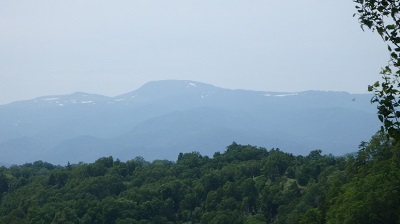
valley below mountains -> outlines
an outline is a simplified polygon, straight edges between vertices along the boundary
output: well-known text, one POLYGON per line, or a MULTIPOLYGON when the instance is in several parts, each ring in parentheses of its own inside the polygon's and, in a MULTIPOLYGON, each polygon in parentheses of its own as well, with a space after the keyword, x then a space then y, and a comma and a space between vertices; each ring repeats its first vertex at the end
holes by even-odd
POLYGON ((376 114, 376 106, 370 103, 371 94, 351 94, 344 92, 309 91, 294 93, 285 93, 226 89, 194 81, 166 80, 150 82, 135 91, 113 97, 78 92, 69 95, 47 96, 25 101, 20 101, 0 106, 0 164, 11 165, 41 160, 56 164, 64 165, 68 163, 91 162, 103 156, 112 156, 124 161, 140 156, 147 160, 161 159, 176 160, 179 153, 197 151, 204 155, 209 155, 217 151, 222 151, 234 141, 240 144, 248 144, 271 148, 279 148, 283 151, 297 155, 306 154, 315 149, 320 149, 326 154, 341 155, 357 151, 361 141, 367 141, 379 128, 380 124, 376 114))

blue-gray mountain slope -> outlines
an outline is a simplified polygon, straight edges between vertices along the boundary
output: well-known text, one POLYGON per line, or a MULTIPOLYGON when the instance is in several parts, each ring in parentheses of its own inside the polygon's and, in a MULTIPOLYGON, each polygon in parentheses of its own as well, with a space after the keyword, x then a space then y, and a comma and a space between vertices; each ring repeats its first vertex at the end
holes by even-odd
POLYGON ((90 162, 101 156, 111 155, 122 160, 142 156, 146 159, 168 159, 175 160, 179 152, 199 151, 203 154, 209 154, 222 149, 234 141, 241 143, 281 149, 296 154, 305 154, 314 149, 321 149, 326 153, 338 155, 356 151, 359 143, 368 140, 379 128, 375 106, 370 104, 371 94, 352 94, 341 92, 310 91, 295 93, 281 93, 225 89, 202 83, 190 81, 167 80, 148 83, 136 90, 116 97, 112 97, 83 93, 76 93, 69 95, 40 97, 32 100, 16 102, 0 106, 0 161, 7 164, 31 162, 39 159, 62 164, 81 161, 90 162))

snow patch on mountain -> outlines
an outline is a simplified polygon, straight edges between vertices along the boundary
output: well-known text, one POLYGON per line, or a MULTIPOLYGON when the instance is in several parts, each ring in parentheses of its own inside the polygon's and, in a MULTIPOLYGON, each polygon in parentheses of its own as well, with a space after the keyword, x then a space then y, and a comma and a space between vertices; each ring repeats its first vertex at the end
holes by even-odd
POLYGON ((45 101, 52 101, 60 99, 58 98, 45 98, 41 100, 45 101))
POLYGON ((300 94, 296 93, 292 93, 276 94, 271 94, 268 93, 264 94, 264 96, 269 97, 283 97, 292 96, 296 96, 300 94))
POLYGON ((189 82, 188 84, 190 85, 187 87, 194 86, 192 87, 197 87, 197 85, 193 83, 189 82))
POLYGON ((289 94, 284 94, 274 95, 277 97, 282 97, 291 96, 295 96, 299 94, 297 93, 287 93, 289 94))
POLYGON ((94 103, 94 101, 81 101, 82 104, 90 104, 94 103))

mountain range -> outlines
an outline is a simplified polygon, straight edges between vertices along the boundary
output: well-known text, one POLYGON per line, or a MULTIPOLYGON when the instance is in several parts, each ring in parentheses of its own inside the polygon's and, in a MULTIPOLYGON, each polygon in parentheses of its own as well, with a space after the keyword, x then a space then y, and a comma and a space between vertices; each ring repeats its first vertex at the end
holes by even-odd
POLYGON ((361 141, 367 141, 378 130, 380 125, 376 113, 376 106, 370 103, 371 94, 352 94, 344 92, 310 91, 292 93, 226 89, 199 82, 183 80, 164 80, 150 82, 131 92, 114 97, 79 92, 68 95, 46 96, 24 101, 19 101, 0 106, 0 164, 19 164, 41 160, 57 164, 84 162, 91 162, 102 156, 112 156, 121 160, 131 159, 139 155, 147 160, 162 159, 175 160, 179 152, 188 152, 197 151, 204 155, 209 155, 216 151, 222 150, 234 141, 241 144, 248 144, 271 148, 277 148, 295 154, 307 154, 310 150, 320 149, 325 153, 340 155, 356 151, 361 141))

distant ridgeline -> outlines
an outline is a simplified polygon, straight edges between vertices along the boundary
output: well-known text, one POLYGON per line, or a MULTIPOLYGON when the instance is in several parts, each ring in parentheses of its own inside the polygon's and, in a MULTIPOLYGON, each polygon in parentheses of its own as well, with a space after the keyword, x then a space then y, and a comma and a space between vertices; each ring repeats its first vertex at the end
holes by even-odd
POLYGON ((356 151, 360 142, 368 139, 378 130, 380 125, 376 113, 376 106, 370 104, 371 94, 352 94, 341 92, 310 91, 294 93, 283 93, 225 89, 202 83, 191 81, 166 80, 148 83, 135 91, 115 97, 109 97, 78 92, 70 95, 40 97, 32 100, 16 102, 0 106, 0 162, 8 164, 21 164, 38 160, 64 165, 69 161, 73 163, 84 162, 92 162, 101 157, 112 156, 123 161, 136 156, 142 156, 147 160, 162 159, 175 160, 178 153, 196 151, 208 156, 234 141, 245 144, 279 148, 297 155, 307 155, 311 150, 320 149, 326 154, 341 155, 356 151))
POLYGON ((165 160, 146 161, 140 157, 124 162, 108 157, 101 158, 92 163, 67 164, 67 166, 57 166, 41 161, 8 168, 0 167, 0 223, 159 223, 227 223, 231 224, 254 223, 306 223, 397 223, 400 218, 400 162, 395 153, 399 147, 394 147, 381 136, 375 136, 370 143, 362 143, 360 151, 356 156, 342 157, 321 154, 319 150, 312 151, 306 156, 297 156, 274 149, 268 150, 251 146, 232 144, 222 153, 216 152, 213 157, 204 156, 197 152, 179 154, 176 162, 165 160))

